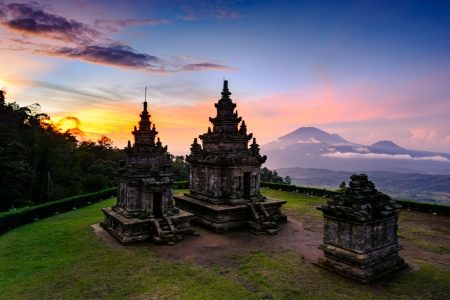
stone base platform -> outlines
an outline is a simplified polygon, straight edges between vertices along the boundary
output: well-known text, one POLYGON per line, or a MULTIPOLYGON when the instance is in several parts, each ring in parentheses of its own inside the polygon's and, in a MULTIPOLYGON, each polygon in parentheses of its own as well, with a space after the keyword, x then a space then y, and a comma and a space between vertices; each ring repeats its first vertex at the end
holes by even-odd
MULTIPOLYGON (((260 222, 263 229, 265 223, 275 224, 287 222, 287 216, 281 213, 281 206, 285 204, 287 201, 267 198, 264 202, 260 202, 269 216, 264 217, 259 204, 256 209, 252 211, 247 204, 230 205, 224 204, 215 204, 203 201, 193 197, 188 194, 181 196, 173 196, 177 207, 194 214, 197 217, 195 221, 217 232, 222 232, 244 227, 255 227, 253 225, 257 221, 255 218, 255 212, 261 219, 270 219, 270 222, 260 222)), ((273 226, 271 226, 269 233, 273 231, 273 226)), ((261 230, 256 233, 263 233, 261 230)))
POLYGON ((396 244, 366 253, 357 253, 328 244, 322 244, 319 248, 324 251, 325 257, 320 259, 317 263, 318 266, 328 270, 342 275, 362 283, 369 283, 375 281, 380 278, 393 273, 399 271, 408 267, 404 260, 398 255, 399 246, 396 244))
MULTIPOLYGON (((111 208, 104 208, 102 210, 105 216, 105 221, 100 224, 100 225, 122 244, 130 244, 151 239, 155 240, 155 235, 161 235, 160 224, 161 222, 161 227, 170 227, 167 223, 167 219, 156 219, 156 223, 158 224, 159 233, 155 227, 155 218, 128 218, 111 208)), ((191 234, 195 231, 190 227, 190 223, 196 218, 193 214, 183 210, 179 210, 179 212, 169 217, 172 226, 176 232, 175 240, 180 239, 181 234, 191 234)))

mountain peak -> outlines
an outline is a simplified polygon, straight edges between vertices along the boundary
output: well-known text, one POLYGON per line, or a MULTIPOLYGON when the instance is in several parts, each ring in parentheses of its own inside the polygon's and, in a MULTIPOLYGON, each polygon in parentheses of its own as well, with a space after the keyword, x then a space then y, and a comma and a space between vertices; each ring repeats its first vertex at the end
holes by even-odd
POLYGON ((294 131, 279 138, 279 140, 314 140, 322 142, 331 143, 349 143, 337 134, 330 134, 318 128, 314 127, 300 127, 294 131))
POLYGON ((389 140, 381 140, 371 145, 371 147, 387 149, 402 149, 402 148, 393 142, 389 140))

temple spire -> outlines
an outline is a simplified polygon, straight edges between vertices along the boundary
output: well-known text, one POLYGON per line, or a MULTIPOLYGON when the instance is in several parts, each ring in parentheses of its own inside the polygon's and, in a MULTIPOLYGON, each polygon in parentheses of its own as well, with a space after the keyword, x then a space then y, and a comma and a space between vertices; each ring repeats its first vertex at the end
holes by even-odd
POLYGON ((223 86, 223 90, 221 94, 223 97, 224 98, 228 99, 231 94, 231 92, 229 92, 228 85, 228 80, 224 80, 223 86))
POLYGON ((144 103, 144 112, 147 112, 147 101, 146 97, 147 93, 147 86, 145 86, 145 90, 144 103))

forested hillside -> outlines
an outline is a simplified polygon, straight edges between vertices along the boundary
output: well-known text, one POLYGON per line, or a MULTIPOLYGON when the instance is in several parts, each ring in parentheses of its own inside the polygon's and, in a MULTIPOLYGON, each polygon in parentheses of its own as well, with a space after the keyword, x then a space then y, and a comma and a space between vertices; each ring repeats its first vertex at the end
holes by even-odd
POLYGON ((6 103, 4 90, 0 92, 0 212, 8 209, 32 205, 77 194, 95 191, 115 185, 115 175, 119 162, 123 157, 122 151, 113 147, 111 139, 104 137, 97 141, 78 141, 75 135, 70 131, 61 132, 51 121, 49 116, 40 112, 40 107, 37 103, 26 107, 20 107, 16 102, 6 103))

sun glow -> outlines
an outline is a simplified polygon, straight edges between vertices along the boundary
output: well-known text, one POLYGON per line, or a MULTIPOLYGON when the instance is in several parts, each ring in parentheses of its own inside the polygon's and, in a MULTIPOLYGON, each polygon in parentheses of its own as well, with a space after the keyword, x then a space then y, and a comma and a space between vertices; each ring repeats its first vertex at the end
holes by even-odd
POLYGON ((136 121, 136 115, 125 109, 115 109, 111 108, 107 109, 103 108, 88 108, 70 114, 61 114, 52 116, 52 119, 57 128, 61 131, 69 130, 75 133, 79 139, 84 140, 90 139, 95 140, 104 135, 106 135, 116 141, 117 139, 121 145, 126 136, 129 136, 134 124, 136 121))
POLYGON ((0 78, 0 89, 2 90, 6 88, 7 86, 7 85, 6 81, 0 78))
MULTIPOLYGON (((139 104, 135 105, 112 103, 99 107, 83 108, 76 112, 55 114, 51 116, 52 123, 62 132, 69 130, 76 135, 79 141, 88 140, 97 141, 103 134, 113 140, 115 146, 122 147, 126 145, 128 140, 133 141, 132 131, 134 126, 138 124, 142 108, 139 104)), ((151 122, 155 124, 160 137, 163 143, 169 145, 169 149, 175 153, 184 153, 191 143, 193 138, 207 129, 208 123, 207 119, 209 115, 213 115, 213 105, 209 102, 193 107, 186 106, 180 107, 167 106, 159 107, 150 107, 151 122), (211 110, 211 114, 205 111, 211 110)))

